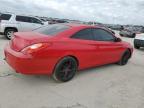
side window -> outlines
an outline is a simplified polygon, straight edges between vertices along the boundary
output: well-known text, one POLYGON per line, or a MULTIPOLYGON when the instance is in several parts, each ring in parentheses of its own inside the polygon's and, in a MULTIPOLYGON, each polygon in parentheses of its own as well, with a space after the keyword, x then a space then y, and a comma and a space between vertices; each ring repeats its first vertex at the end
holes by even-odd
POLYGON ((73 35, 72 38, 76 39, 89 40, 93 40, 92 32, 91 29, 85 29, 83 30, 82 30, 73 35))
POLYGON ((33 17, 30 18, 32 24, 33 23, 42 24, 41 21, 35 18, 31 18, 33 17))
POLYGON ((9 20, 10 19, 12 15, 8 14, 1 14, 0 17, 1 20, 9 20))
POLYGON ((92 29, 93 35, 95 40, 98 41, 114 41, 115 39, 113 35, 105 30, 101 29, 92 29))
POLYGON ((16 21, 22 22, 26 22, 30 23, 30 18, 25 16, 16 16, 16 21))

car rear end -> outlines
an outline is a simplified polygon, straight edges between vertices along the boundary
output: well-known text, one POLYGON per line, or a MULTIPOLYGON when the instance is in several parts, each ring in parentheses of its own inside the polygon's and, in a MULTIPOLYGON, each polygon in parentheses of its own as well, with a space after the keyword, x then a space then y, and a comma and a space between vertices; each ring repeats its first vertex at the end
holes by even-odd
POLYGON ((24 74, 47 74, 47 75, 51 74, 53 67, 53 62, 51 58, 48 60, 44 58, 43 57, 42 49, 47 48, 52 44, 49 42, 48 41, 50 37, 50 36, 43 35, 38 33, 22 33, 18 32, 20 33, 15 33, 15 35, 13 39, 7 44, 4 51, 5 55, 5 59, 6 61, 16 72, 24 74))
POLYGON ((26 69, 30 67, 26 67, 30 64, 27 64, 27 61, 31 59, 31 57, 23 54, 23 53, 17 51, 12 48, 11 47, 10 43, 9 42, 6 46, 4 51, 5 55, 5 59, 8 64, 17 72, 21 72, 24 73, 28 71, 26 69))
POLYGON ((64 32, 64 31, 69 29, 69 26, 63 25, 52 25, 50 26, 45 26, 37 29, 32 32, 19 32, 15 33, 13 38, 12 39, 7 45, 5 48, 4 53, 5 51, 5 58, 8 64, 15 70, 20 73, 25 74, 44 74, 51 75, 51 74, 53 71, 55 65, 60 58, 60 56, 57 52, 56 54, 54 49, 57 48, 55 41, 57 42, 59 40, 59 36, 56 36, 60 33, 64 32))

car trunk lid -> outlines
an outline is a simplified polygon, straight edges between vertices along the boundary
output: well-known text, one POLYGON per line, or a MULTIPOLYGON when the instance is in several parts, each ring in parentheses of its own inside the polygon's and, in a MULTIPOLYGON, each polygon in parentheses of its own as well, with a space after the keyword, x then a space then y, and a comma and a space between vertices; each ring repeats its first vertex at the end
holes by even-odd
POLYGON ((24 48, 30 45, 41 42, 48 42, 48 40, 53 36, 44 35, 39 33, 33 32, 19 32, 14 34, 14 38, 12 38, 12 40, 10 42, 10 46, 13 50, 18 51, 20 51, 24 48))

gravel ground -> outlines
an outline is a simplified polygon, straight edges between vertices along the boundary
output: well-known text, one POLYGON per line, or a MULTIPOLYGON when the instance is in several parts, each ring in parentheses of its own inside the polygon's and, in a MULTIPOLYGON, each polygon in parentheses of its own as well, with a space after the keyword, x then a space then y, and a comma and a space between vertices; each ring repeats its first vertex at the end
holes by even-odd
MULTIPOLYGON (((144 49, 139 50, 135 50, 132 58, 126 66, 121 66, 113 64, 90 69, 79 72, 77 74, 73 80, 67 83, 57 83, 52 79, 45 76, 28 76, 15 73, 13 69, 11 69, 3 59, 4 57, 3 53, 3 49, 5 45, 8 41, 2 36, 0 36, 0 108, 144 108, 144 49)), ((127 38, 123 38, 123 40, 133 43, 133 39, 127 38)))

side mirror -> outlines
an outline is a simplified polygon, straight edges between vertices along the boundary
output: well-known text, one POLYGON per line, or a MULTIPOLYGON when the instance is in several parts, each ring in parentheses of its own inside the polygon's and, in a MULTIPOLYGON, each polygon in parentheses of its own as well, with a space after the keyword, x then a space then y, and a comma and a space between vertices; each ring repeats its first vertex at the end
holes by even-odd
POLYGON ((117 38, 116 37, 115 42, 121 42, 122 41, 121 38, 117 38))

